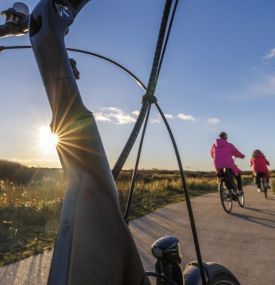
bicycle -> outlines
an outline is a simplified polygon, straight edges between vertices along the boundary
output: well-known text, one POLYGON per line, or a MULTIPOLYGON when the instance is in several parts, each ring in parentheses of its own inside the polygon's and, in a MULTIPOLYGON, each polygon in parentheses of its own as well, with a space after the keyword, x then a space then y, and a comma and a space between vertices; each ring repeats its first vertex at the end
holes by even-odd
POLYGON ((261 187, 258 188, 260 189, 262 193, 263 192, 266 199, 268 199, 268 190, 269 188, 268 179, 265 173, 260 172, 258 173, 257 173, 255 178, 256 180, 256 184, 261 187))
POLYGON ((240 206, 240 207, 244 207, 245 203, 245 199, 243 190, 239 190, 235 181, 235 178, 233 173, 231 169, 225 168, 219 172, 218 175, 219 182, 218 185, 218 190, 220 195, 220 199, 222 204, 223 209, 228 213, 231 213, 233 206, 233 201, 237 201, 240 206))
MULTIPOLYGON (((53 114, 52 129, 60 134, 60 142, 57 148, 68 182, 67 189, 63 205, 59 230, 49 275, 48 285, 87 284, 111 284, 132 284, 145 285, 150 284, 148 277, 157 277, 157 285, 241 285, 230 271, 223 266, 216 263, 207 262, 202 264, 200 259, 196 262, 188 263, 183 271, 181 267, 181 257, 178 238, 168 236, 162 237, 152 245, 152 253, 156 260, 155 266, 156 272, 144 272, 135 243, 119 209, 114 181, 114 171, 112 176, 95 121, 91 113, 83 104, 69 60, 64 42, 64 37, 79 11, 84 7, 88 0, 41 0, 34 10, 29 18, 29 32, 33 50, 46 90, 53 114)), ((169 131, 175 148, 175 142, 165 116, 157 104, 153 95, 164 53, 167 41, 164 43, 165 30, 170 10, 173 0, 166 0, 156 55, 154 60, 152 76, 147 88, 150 92, 144 96, 145 110, 139 115, 149 117, 150 104, 155 103, 158 108, 169 131)), ((184 190, 187 190, 179 157, 176 151, 182 177, 184 190)), ((139 123, 133 134, 134 141, 142 124, 139 123)), ((127 149, 127 155, 123 153, 121 162, 130 153, 127 149)), ((194 244, 198 246, 198 242, 194 233, 194 244)), ((174 7, 173 16, 178 2, 177 0, 174 7)), ((4 36, 5 27, 0 30, 4 36)), ((120 173, 121 165, 115 173, 120 173)), ((186 201, 190 201, 186 192, 186 201)))

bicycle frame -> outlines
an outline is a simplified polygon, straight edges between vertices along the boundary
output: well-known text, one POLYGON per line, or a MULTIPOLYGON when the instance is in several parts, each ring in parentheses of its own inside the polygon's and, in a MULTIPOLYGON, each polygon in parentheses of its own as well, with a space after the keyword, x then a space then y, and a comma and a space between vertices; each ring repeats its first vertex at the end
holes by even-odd
POLYGON ((266 199, 268 199, 268 193, 267 195, 268 189, 268 179, 267 174, 259 172, 261 173, 257 173, 255 177, 256 182, 258 189, 259 187, 264 194, 266 199))
POLYGON ((227 188, 231 190, 235 190, 237 188, 236 184, 234 180, 234 175, 231 169, 225 169, 221 171, 220 171, 218 175, 218 177, 221 181, 223 179, 225 183, 227 188))
POLYGON ((61 2, 41 0, 30 16, 30 40, 46 90, 51 107, 53 117, 51 125, 52 131, 58 135, 60 141, 57 150, 68 181, 67 191, 65 196, 57 242, 54 253, 49 277, 48 284, 87 284, 92 281, 96 284, 148 284, 137 249, 127 226, 124 221, 120 211, 117 192, 107 159, 93 115, 83 104, 69 61, 64 42, 64 36, 79 11, 88 1, 83 1, 61 2), (101 260, 99 271, 97 258, 101 260), (101 256, 105 252, 109 256, 101 256), (78 250, 80 245, 83 250, 78 250))

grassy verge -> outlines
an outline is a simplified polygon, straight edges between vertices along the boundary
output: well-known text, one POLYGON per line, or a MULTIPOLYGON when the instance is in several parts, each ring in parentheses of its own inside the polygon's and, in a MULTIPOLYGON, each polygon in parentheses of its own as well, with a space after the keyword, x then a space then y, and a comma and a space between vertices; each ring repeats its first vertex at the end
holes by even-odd
POLYGON ((275 194, 275 179, 272 179, 272 185, 271 183, 273 193, 275 194))
POLYGON ((58 222, 62 205, 64 190, 64 183, 54 181, 36 184, 32 184, 27 186, 17 186, 10 183, 1 182, 0 196, 0 266, 22 259, 50 248, 54 245, 58 226, 58 222))
MULTIPOLYGON (((140 217, 172 203, 176 203, 184 200, 183 192, 181 186, 181 181, 179 177, 172 178, 163 178, 153 179, 150 181, 145 181, 141 179, 136 183, 136 188, 134 192, 133 199, 131 207, 131 212, 130 219, 134 219, 140 217)), ((190 197, 194 197, 211 192, 216 191, 217 185, 216 178, 187 178, 187 182, 189 190, 190 197)), ((122 209, 124 211, 128 195, 129 187, 129 183, 119 181, 118 184, 119 193, 122 209)))
MULTIPOLYGON (((49 179, 27 185, 18 185, 8 182, 1 181, 0 188, 0 266, 2 266, 41 252, 54 246, 64 194, 65 182, 60 176, 49 179)), ((140 173, 137 181, 131 209, 131 219, 140 217, 166 205, 184 200, 184 196, 182 192, 180 178, 178 172, 167 172, 154 174, 150 171, 140 173)), ((187 175, 187 180, 190 196, 194 197, 217 190, 216 176, 212 173, 200 175, 187 175)), ((132 172, 125 172, 120 178, 117 184, 118 188, 122 211, 124 211, 129 189, 129 183, 132 172)), ((244 183, 248 183, 246 178, 244 183)))

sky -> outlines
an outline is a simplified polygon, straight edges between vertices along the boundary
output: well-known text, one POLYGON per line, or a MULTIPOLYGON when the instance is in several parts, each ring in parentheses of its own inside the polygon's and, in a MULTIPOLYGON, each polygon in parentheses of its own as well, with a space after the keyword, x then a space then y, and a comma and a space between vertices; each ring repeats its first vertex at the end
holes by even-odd
MULTIPOLYGON (((158 101, 168 119, 177 141, 184 168, 188 170, 213 170, 213 164, 209 154, 209 149, 221 131, 226 131, 231 142, 246 155, 246 159, 235 161, 243 170, 249 169, 249 161, 252 151, 257 148, 262 150, 271 163, 271 168, 275 168, 275 153, 274 149, 275 135, 273 128, 275 117, 275 2, 271 0, 260 1, 256 0, 245 1, 233 0, 181 0, 179 5, 156 91, 158 101)), ((77 17, 66 38, 67 47, 82 48, 110 57, 128 68, 147 84, 153 58, 164 1, 154 0, 124 1, 94 0, 89 2, 77 17)), ((46 153, 40 149, 38 140, 41 127, 48 126, 51 120, 51 112, 34 57, 31 50, 9 51, 0 54, 0 131, 0 158, 18 161, 29 165, 55 167, 60 166, 56 151, 46 153)), ((81 76, 78 85, 86 106, 94 113, 111 168, 120 153, 134 125, 137 113, 141 106, 142 89, 125 73, 111 65, 92 57, 69 53, 77 61, 81 76)), ((145 139, 140 168, 176 169, 177 165, 168 134, 154 107, 145 139)), ((28 36, 0 39, 0 45, 30 44, 28 36)), ((137 148, 136 146, 126 164, 126 168, 133 168, 137 148)), ((12 6, 13 1, 2 0, 0 4, 0 11, 12 6)), ((24 1, 32 9, 38 1, 24 1)), ((0 24, 5 21, 2 17, 0 24)))

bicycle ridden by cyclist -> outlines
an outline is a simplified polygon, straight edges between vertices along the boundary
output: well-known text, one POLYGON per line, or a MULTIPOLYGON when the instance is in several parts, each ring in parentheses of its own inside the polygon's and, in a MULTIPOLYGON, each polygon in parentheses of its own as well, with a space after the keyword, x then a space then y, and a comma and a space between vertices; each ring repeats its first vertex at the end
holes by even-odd
POLYGON ((242 191, 242 184, 241 171, 235 163, 233 159, 233 157, 242 158, 242 159, 246 156, 240 152, 235 146, 227 141, 228 137, 226 133, 225 132, 221 132, 215 142, 212 146, 210 152, 211 156, 214 161, 214 165, 218 176, 220 171, 221 171, 225 168, 231 169, 237 181, 237 186, 240 191, 242 191))
POLYGON ((267 187, 270 188, 271 188, 269 184, 269 171, 267 166, 270 165, 269 161, 268 161, 263 153, 258 149, 256 149, 253 153, 250 162, 250 166, 252 167, 253 173, 256 179, 256 184, 258 188, 258 192, 261 192, 261 183, 260 178, 263 177, 267 179, 267 187))

